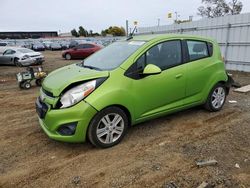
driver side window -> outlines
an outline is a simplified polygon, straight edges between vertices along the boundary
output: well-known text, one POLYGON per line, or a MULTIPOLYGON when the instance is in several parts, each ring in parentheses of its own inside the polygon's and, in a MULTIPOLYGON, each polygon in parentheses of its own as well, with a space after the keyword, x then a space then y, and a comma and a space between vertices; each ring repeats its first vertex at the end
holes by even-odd
POLYGON ((146 52, 146 64, 153 64, 157 66, 163 70, 179 65, 182 63, 182 59, 181 42, 180 40, 171 40, 173 41, 168 41, 158 44, 150 49, 146 52))
POLYGON ((153 64, 157 66, 162 70, 166 70, 167 69, 181 64, 183 62, 182 61, 181 40, 173 40, 171 41, 167 41, 156 45, 151 48, 138 59, 136 63, 137 63, 137 66, 138 70, 143 70, 147 64, 153 64))
POLYGON ((7 50, 2 54, 6 55, 10 55, 15 53, 16 52, 10 49, 9 49, 7 50))
POLYGON ((126 75, 129 77, 136 79, 140 79, 142 77, 140 76, 147 64, 153 64, 157 66, 163 71, 165 70, 179 65, 182 64, 182 55, 181 40, 170 40, 172 41, 168 41, 160 43, 152 47, 137 59, 136 63, 135 63, 127 70, 126 75))

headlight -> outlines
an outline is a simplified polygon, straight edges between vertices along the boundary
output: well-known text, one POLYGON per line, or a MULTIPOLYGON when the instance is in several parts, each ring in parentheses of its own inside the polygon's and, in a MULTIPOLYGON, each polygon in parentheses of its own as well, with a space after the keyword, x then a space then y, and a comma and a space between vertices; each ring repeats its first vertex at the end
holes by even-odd
POLYGON ((28 59, 30 57, 28 55, 24 55, 22 58, 22 60, 28 59))
POLYGON ((60 108, 64 108, 69 107, 77 103, 89 95, 96 87, 96 80, 92 80, 94 81, 90 81, 72 88, 63 94, 60 100, 60 101, 62 105, 60 108))

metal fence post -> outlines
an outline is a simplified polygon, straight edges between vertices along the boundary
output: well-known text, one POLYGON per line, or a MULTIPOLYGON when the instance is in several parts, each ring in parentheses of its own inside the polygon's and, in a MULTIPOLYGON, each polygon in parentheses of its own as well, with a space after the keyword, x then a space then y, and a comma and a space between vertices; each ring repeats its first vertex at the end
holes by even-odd
POLYGON ((226 39, 225 44, 225 50, 224 54, 225 64, 227 63, 228 59, 228 50, 229 42, 230 32, 231 24, 229 23, 228 22, 227 27, 226 39))

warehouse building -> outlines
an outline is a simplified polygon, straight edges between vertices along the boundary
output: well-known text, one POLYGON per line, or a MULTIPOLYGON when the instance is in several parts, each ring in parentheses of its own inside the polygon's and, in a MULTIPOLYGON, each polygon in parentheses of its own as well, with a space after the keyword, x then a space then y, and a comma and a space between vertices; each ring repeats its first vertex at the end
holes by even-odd
POLYGON ((33 39, 38 38, 43 38, 58 37, 58 35, 57 31, 14 31, 12 32, 0 32, 0 39, 20 39, 35 38, 33 39))

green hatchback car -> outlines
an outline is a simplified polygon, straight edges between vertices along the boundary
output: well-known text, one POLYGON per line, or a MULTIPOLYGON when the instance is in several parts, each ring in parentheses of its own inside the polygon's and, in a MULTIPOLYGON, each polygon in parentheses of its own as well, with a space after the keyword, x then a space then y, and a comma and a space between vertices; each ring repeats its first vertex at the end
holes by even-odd
POLYGON ((44 81, 36 102, 36 108, 39 118, 39 122, 42 128, 49 137, 56 140, 68 142, 83 142, 88 138, 93 145, 104 148, 110 147, 119 143, 125 135, 128 127, 135 124, 195 106, 202 105, 210 111, 219 111, 223 106, 230 88, 229 78, 225 70, 225 66, 221 56, 220 48, 216 42, 210 39, 200 37, 181 35, 143 35, 129 38, 123 41, 116 42, 106 47, 79 63, 70 65, 56 70, 49 74, 44 81))

